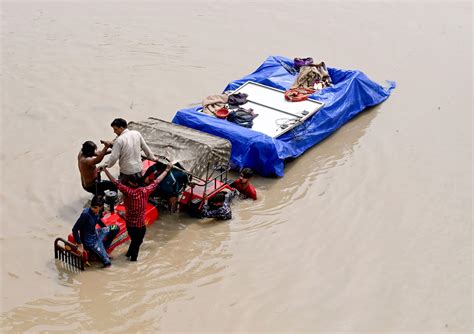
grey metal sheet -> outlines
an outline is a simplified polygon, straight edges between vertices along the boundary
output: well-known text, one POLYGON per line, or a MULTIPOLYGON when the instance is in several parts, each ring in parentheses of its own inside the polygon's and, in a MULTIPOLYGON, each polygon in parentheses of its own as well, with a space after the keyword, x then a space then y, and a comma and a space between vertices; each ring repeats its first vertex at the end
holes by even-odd
POLYGON ((129 122, 129 128, 140 132, 155 155, 162 155, 174 161, 180 162, 183 167, 194 175, 201 177, 205 176, 208 163, 212 166, 225 164, 229 163, 231 151, 231 143, 226 139, 156 118, 151 117, 146 120, 138 122, 129 122))

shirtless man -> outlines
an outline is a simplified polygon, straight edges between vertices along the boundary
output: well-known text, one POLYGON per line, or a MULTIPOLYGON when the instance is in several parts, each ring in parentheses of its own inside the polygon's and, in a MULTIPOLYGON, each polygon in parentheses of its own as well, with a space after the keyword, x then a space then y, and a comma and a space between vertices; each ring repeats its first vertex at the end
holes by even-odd
POLYGON ((97 151, 97 147, 95 143, 91 141, 87 141, 83 143, 82 148, 78 155, 78 167, 80 172, 82 185, 83 189, 95 195, 103 195, 105 190, 110 190, 117 191, 116 186, 111 182, 107 180, 101 180, 99 172, 96 165, 102 161, 107 152, 107 150, 111 145, 107 142, 103 142, 104 146, 101 151, 97 151))

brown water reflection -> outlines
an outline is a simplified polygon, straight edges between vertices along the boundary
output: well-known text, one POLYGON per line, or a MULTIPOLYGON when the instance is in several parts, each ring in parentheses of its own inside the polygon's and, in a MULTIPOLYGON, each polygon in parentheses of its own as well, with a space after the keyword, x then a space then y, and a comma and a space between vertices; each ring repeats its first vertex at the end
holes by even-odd
POLYGON ((197 220, 181 214, 175 215, 164 213, 157 222, 148 228, 146 239, 141 249, 140 258, 137 264, 126 261, 124 254, 127 245, 120 246, 114 253, 113 267, 103 271, 98 264, 83 272, 77 273, 65 269, 62 263, 54 262, 57 284, 67 288, 67 293, 59 293, 50 298, 42 298, 13 309, 2 316, 2 330, 17 332, 31 331, 38 332, 43 330, 52 331, 80 330, 95 331, 134 331, 137 327, 144 331, 151 331, 159 329, 160 315, 166 313, 167 306, 177 300, 190 298, 186 292, 190 286, 203 286, 217 282, 222 279, 221 271, 225 268, 226 259, 232 256, 226 251, 229 234, 229 225, 225 223, 216 223, 211 219, 197 220), (129 319, 124 325, 123 318, 129 319))
MULTIPOLYGON (((297 201, 304 201, 308 192, 314 191, 313 185, 319 178, 324 178, 327 171, 335 167, 344 165, 351 157, 357 149, 360 141, 370 124, 377 115, 379 108, 374 107, 366 110, 331 136, 296 159, 286 163, 285 170, 284 183, 280 178, 265 179, 255 175, 252 181, 259 191, 259 197, 257 202, 251 203, 247 201, 237 201, 234 206, 241 223, 238 228, 239 231, 256 232, 287 221, 287 218, 280 214, 297 201)), ((326 189, 318 188, 318 196, 324 196, 326 189)), ((326 178, 326 184, 330 187, 331 178, 326 178)))
POLYGON ((162 331, 203 332, 472 332, 472 49, 472 3, 370 2, 182 2, 137 3, 125 2, 44 2, 22 1, 1 3, 1 69, 0 172, 1 332, 151 332, 162 331), (202 225, 186 217, 165 215, 149 229, 139 264, 126 263, 119 248, 112 268, 73 274, 57 266, 53 259, 52 241, 69 233, 88 196, 81 188, 75 158, 83 140, 113 139, 109 123, 116 117, 139 121, 151 116, 171 121, 177 109, 221 91, 229 81, 252 72, 267 56, 314 57, 331 67, 361 70, 371 78, 396 80, 398 87, 384 104, 365 112, 286 167, 284 179, 254 178, 260 200, 233 203, 234 219, 224 224, 202 225), (447 64, 445 78, 440 78, 440 64, 447 64))

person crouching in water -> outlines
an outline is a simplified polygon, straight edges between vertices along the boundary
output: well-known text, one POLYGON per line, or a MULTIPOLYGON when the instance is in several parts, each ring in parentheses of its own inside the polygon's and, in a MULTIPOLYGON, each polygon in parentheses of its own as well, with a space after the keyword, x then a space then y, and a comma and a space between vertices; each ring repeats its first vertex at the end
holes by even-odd
POLYGON ((250 198, 254 200, 258 199, 257 198, 257 195, 255 187, 250 183, 250 179, 251 179, 254 173, 252 169, 248 168, 244 168, 240 173, 240 175, 238 179, 233 182, 230 186, 238 190, 238 191, 244 199, 245 198, 250 198))
POLYGON ((230 205, 230 200, 231 194, 224 191, 221 191, 216 194, 208 199, 207 204, 204 205, 202 213, 203 217, 211 218, 215 218, 221 220, 227 220, 232 218, 232 213, 230 205))
POLYGON ((129 186, 125 186, 114 178, 106 168, 102 167, 100 169, 104 171, 109 179, 110 179, 124 195, 124 204, 126 211, 125 220, 128 233, 131 241, 126 256, 130 257, 130 261, 137 261, 140 246, 142 243, 146 232, 145 217, 146 207, 149 196, 166 176, 173 166, 169 163, 166 168, 152 184, 142 187, 143 179, 135 175, 131 175, 128 179, 129 186))
POLYGON ((78 249, 81 254, 83 253, 84 249, 97 255, 105 267, 110 266, 111 262, 106 250, 109 248, 113 240, 119 231, 119 227, 116 224, 107 226, 102 222, 101 217, 104 205, 104 200, 102 196, 95 195, 92 200, 89 208, 84 209, 82 213, 72 229, 72 232, 75 240, 78 245, 78 249), (96 229, 97 223, 102 228, 96 229))

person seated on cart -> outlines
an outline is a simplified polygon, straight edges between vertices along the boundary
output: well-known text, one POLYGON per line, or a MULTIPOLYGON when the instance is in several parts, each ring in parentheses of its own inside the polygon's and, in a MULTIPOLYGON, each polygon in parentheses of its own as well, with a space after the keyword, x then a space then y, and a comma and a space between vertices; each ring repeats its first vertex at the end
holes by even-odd
POLYGON ((248 168, 244 168, 240 173, 240 175, 238 179, 233 182, 230 186, 238 190, 242 198, 250 198, 254 200, 258 199, 257 198, 257 195, 255 187, 250 183, 250 179, 251 179, 254 173, 252 169, 248 168))
MULTIPOLYGON (((170 171, 159 185, 159 186, 149 197, 157 197, 167 201, 169 210, 175 213, 177 209, 178 197, 189 182, 188 175, 184 172, 175 168, 170 171)), ((145 185, 151 184, 165 169, 166 165, 160 162, 157 162, 149 167, 143 176, 145 185)))
POLYGON ((92 200, 89 208, 84 209, 80 216, 73 227, 72 232, 75 240, 78 245, 78 249, 81 254, 83 253, 84 249, 98 256, 105 267, 110 266, 111 264, 110 258, 106 250, 109 248, 113 240, 119 231, 119 227, 115 224, 107 226, 102 222, 101 217, 104 205, 104 201, 103 196, 95 195, 92 200), (97 223, 101 228, 97 229, 96 228, 97 223))
POLYGON ((230 205, 230 201, 232 193, 224 191, 221 191, 210 197, 207 202, 203 207, 202 216, 208 218, 215 218, 221 220, 227 220, 232 218, 232 213, 230 205))

